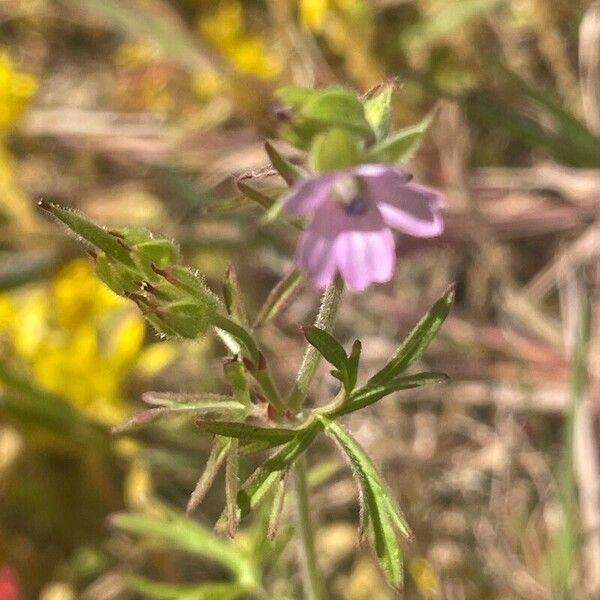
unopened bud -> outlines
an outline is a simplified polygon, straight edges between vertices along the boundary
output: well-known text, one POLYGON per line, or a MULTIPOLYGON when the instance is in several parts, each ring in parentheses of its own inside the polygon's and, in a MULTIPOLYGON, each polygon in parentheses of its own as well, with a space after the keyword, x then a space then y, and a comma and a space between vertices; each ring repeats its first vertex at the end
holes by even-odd
POLYGON ((128 292, 134 292, 139 290, 139 285, 135 278, 134 274, 126 267, 107 257, 106 253, 98 253, 95 258, 96 268, 96 272, 98 276, 111 290, 120 295, 124 295, 128 292))
POLYGON ((211 319, 214 314, 215 308, 205 305, 182 301, 159 307, 155 312, 156 317, 160 323, 164 323, 167 327, 181 337, 192 339, 202 336, 211 324, 211 319))

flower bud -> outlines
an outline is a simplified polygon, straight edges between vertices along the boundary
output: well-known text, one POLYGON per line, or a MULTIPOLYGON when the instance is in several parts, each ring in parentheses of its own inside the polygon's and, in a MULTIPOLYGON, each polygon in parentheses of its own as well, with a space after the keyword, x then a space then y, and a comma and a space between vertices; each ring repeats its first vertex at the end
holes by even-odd
POLYGON ((134 273, 126 267, 109 258, 105 253, 101 252, 95 257, 96 272, 99 278, 112 290, 116 293, 122 296, 129 292, 134 292, 139 290, 139 283, 136 279, 134 273))
POLYGON ((157 319, 160 326, 165 325, 164 329, 172 331, 179 336, 186 338, 193 339, 202 336, 210 326, 212 318, 216 310, 216 305, 202 304, 184 301, 179 301, 157 308, 153 315, 157 319))

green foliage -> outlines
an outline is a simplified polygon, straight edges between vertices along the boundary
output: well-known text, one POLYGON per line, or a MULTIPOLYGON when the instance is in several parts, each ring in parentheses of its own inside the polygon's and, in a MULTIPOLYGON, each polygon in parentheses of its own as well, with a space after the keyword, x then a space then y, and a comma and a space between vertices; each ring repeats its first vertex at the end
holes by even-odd
POLYGON ((161 546, 172 548, 216 562, 228 570, 238 584, 244 586, 247 590, 256 587, 257 583, 256 566, 251 558, 242 547, 230 541, 224 540, 197 522, 178 514, 173 511, 165 509, 158 514, 128 513, 115 514, 111 518, 111 525, 116 528, 125 532, 142 537, 161 546))
POLYGON ((323 357, 337 369, 331 373, 343 383, 345 389, 348 394, 353 390, 357 380, 358 374, 358 363, 360 355, 360 341, 355 342, 351 355, 347 355, 344 349, 338 341, 329 333, 315 326, 308 326, 303 329, 306 339, 312 346, 316 348, 323 357))
POLYGON ((385 84, 378 90, 365 100, 364 105, 366 118, 375 133, 377 141, 389 136, 392 126, 392 119, 393 113, 392 100, 394 88, 393 84, 385 84))
POLYGON ((130 576, 127 581, 129 588, 146 598, 160 600, 235 600, 243 596, 252 591, 252 587, 233 582, 231 583, 217 583, 182 585, 174 585, 156 582, 137 576, 130 576))
POLYGON ((420 358, 439 330, 454 304, 455 293, 452 285, 433 306, 407 337, 388 363, 379 371, 369 379, 369 384, 379 384, 386 383, 405 370, 411 364, 420 358))
POLYGON ((374 162, 399 163, 403 163, 410 159, 419 146, 432 120, 431 116, 428 116, 420 122, 409 127, 399 130, 384 138, 380 142, 369 149, 366 155, 366 160, 374 162))
POLYGON ((290 185, 303 176, 303 171, 280 154, 276 148, 268 141, 265 144, 265 150, 274 168, 289 186, 290 185))
MULTIPOLYGON (((150 406, 114 429, 118 434, 172 417, 186 415, 193 418, 200 431, 214 436, 211 452, 187 504, 188 515, 199 506, 224 464, 225 468, 225 506, 215 530, 235 536, 241 521, 264 500, 271 499, 271 516, 265 524, 263 535, 273 540, 280 526, 290 468, 296 477, 304 462, 296 463, 323 431, 335 439, 350 462, 361 492, 363 519, 383 569, 390 583, 397 588, 402 581, 402 555, 397 533, 410 537, 410 530, 389 491, 360 446, 337 422, 342 416, 372 404, 397 391, 443 381, 445 374, 426 372, 401 377, 402 372, 420 358, 446 318, 455 297, 450 288, 419 323, 386 365, 366 383, 358 385, 362 343, 356 339, 349 354, 330 331, 342 288, 339 276, 325 295, 317 325, 302 329, 309 345, 300 372, 302 386, 295 385, 285 403, 272 378, 255 332, 247 325, 251 322, 235 270, 230 266, 224 275, 222 303, 207 287, 201 275, 181 265, 179 248, 171 241, 134 228, 109 232, 80 215, 44 202, 43 207, 95 248, 92 253, 100 277, 116 292, 135 302, 150 323, 163 335, 196 339, 212 326, 231 352, 222 366, 230 391, 228 395, 159 393, 144 394, 143 399, 150 406), (341 390, 328 405, 304 411, 301 405, 321 355, 334 367, 331 374, 341 382, 341 390), (239 478, 241 457, 273 449, 241 486, 239 478)), ((292 111, 284 132, 295 145, 309 150, 308 163, 314 172, 327 172, 366 162, 396 163, 407 160, 420 142, 431 119, 392 133, 391 83, 362 99, 346 88, 334 87, 316 90, 290 86, 279 91, 279 97, 292 111)), ((152 598, 195 597, 235 598, 256 588, 256 567, 236 543, 223 540, 197 523, 176 515, 119 514, 112 523, 123 530, 220 563, 231 572, 234 582, 178 587, 137 578, 130 580, 131 587, 152 598)), ((294 269, 273 289, 254 321, 255 328, 274 319, 303 280, 301 274, 294 269)), ((280 211, 279 190, 262 190, 241 179, 236 182, 242 195, 259 204, 270 215, 280 211)), ((273 167, 289 186, 304 173, 268 143, 265 148, 273 167)))
POLYGON ((401 511, 397 506, 389 490, 382 480, 364 451, 356 441, 335 422, 322 416, 318 417, 325 427, 325 431, 335 439, 349 460, 355 477, 360 487, 362 503, 361 512, 363 521, 367 523, 374 548, 376 552, 383 570, 390 584, 398 588, 402 582, 402 553, 396 534, 396 530, 406 537, 411 538, 412 534, 401 511))
POLYGON ((123 423, 113 428, 113 433, 118 434, 123 433, 137 427, 165 418, 187 414, 192 416, 211 415, 223 416, 229 414, 245 415, 248 407, 230 397, 213 394, 181 394, 167 393, 163 394, 151 393, 143 396, 144 400, 152 405, 157 403, 158 407, 143 411, 137 414, 123 423))
POLYGON ((248 320, 241 290, 239 284, 237 274, 234 267, 230 264, 227 269, 224 280, 223 289, 223 293, 225 304, 228 314, 240 324, 245 326, 248 324, 248 320))
POLYGON ((318 134, 314 139, 311 148, 309 162, 312 169, 316 172, 324 172, 342 169, 356 164, 359 158, 359 150, 353 134, 344 129, 337 127, 333 127, 318 134))

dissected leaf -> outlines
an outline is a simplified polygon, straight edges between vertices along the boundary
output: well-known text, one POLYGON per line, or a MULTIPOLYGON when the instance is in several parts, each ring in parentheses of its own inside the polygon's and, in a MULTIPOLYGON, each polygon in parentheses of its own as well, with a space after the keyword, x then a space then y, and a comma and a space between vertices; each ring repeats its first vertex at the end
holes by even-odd
POLYGON ((397 391, 415 388, 430 384, 442 382, 447 380, 448 376, 443 373, 435 372, 425 372, 395 379, 386 383, 380 384, 368 384, 354 391, 350 396, 349 400, 329 415, 332 416, 341 416, 368 406, 376 402, 382 398, 397 391))
POLYGON ((454 303, 455 295, 453 284, 432 307, 405 339, 386 366, 369 379, 369 384, 380 384, 388 382, 414 362, 420 358, 448 315, 454 303))
POLYGON ((325 427, 325 431, 331 434, 337 441, 350 460, 354 474, 361 488, 364 501, 364 507, 372 537, 374 547, 388 581, 395 587, 399 587, 402 581, 402 553, 395 530, 396 528, 409 539, 412 535, 401 512, 397 506, 387 487, 383 482, 364 451, 357 442, 336 423, 326 418, 320 417, 325 427))
POLYGON ((238 505, 241 517, 245 516, 251 509, 255 507, 276 482, 280 476, 282 471, 291 465, 307 448, 321 429, 321 424, 317 420, 308 427, 295 434, 297 435, 253 473, 238 494, 238 505))

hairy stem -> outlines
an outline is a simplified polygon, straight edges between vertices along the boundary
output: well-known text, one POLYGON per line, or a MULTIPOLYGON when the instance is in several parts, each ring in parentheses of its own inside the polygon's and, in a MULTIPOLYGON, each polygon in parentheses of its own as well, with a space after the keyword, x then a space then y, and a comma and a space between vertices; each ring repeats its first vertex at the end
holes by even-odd
MULTIPOLYGON (((317 565, 313 525, 310 507, 306 465, 304 457, 300 457, 293 468, 293 491, 295 499, 297 519, 297 535, 300 551, 303 575, 304 592, 307 600, 324 600, 326 596, 322 576, 317 565)), ((298 412, 301 408, 307 395, 309 387, 316 372, 321 356, 313 346, 309 345, 304 355, 302 363, 295 382, 287 401, 287 406, 294 412, 298 412)), ((343 290, 343 282, 339 274, 324 292, 320 308, 315 322, 316 326, 331 333, 343 290)))
POLYGON ((253 361, 255 369, 254 374, 256 379, 261 386, 271 404, 280 412, 282 412, 283 406, 279 393, 270 373, 264 361, 264 358, 259 348, 252 335, 243 327, 228 317, 222 315, 218 313, 213 316, 212 321, 212 325, 230 334, 241 343, 246 355, 253 361))
MULTIPOLYGON (((317 369, 321 356, 314 346, 308 345, 304 355, 302 363, 293 387, 288 397, 287 406, 294 412, 298 412, 301 408, 307 395, 309 387, 317 369)), ((338 274, 334 281, 327 288, 324 292, 319 312, 315 322, 316 326, 328 332, 332 330, 339 305, 343 289, 343 281, 338 274)))
POLYGON ((303 578, 304 593, 306 600, 326 600, 322 575, 318 567, 314 539, 314 530, 311 515, 307 478, 307 471, 304 457, 300 457, 293 468, 293 485, 297 522, 297 535, 303 578))

